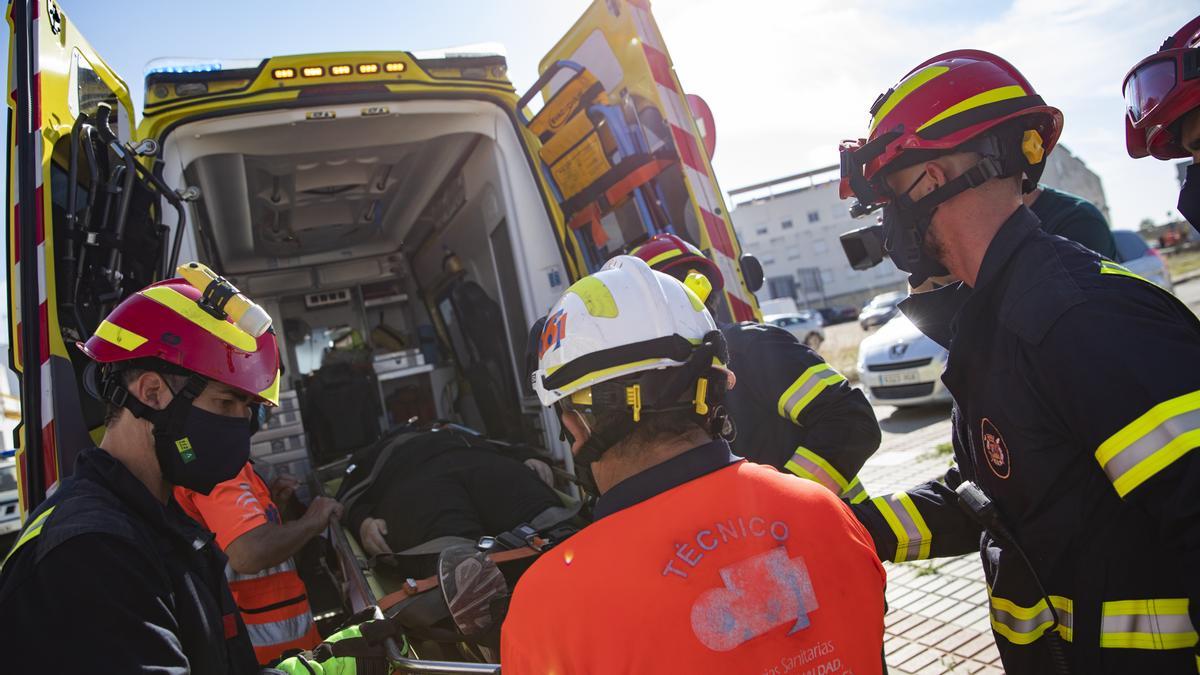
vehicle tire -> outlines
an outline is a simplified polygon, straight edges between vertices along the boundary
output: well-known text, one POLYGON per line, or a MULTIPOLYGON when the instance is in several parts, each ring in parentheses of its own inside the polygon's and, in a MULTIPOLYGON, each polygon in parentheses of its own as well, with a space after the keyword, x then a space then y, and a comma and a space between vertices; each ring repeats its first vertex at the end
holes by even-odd
POLYGON ((823 341, 820 335, 814 332, 807 335, 803 343, 810 348, 814 352, 818 351, 823 341))

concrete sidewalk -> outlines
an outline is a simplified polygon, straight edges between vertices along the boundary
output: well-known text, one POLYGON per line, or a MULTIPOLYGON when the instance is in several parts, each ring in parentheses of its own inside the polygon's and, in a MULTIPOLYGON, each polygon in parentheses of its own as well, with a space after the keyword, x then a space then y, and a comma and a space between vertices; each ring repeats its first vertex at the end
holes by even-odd
MULTIPOLYGON (((990 627, 986 589, 978 556, 973 555, 923 562, 895 564, 885 563, 888 573, 887 596, 889 611, 885 619, 885 653, 890 672, 894 674, 940 675, 944 673, 989 675, 1003 673, 990 627)), ((880 420, 885 435, 880 450, 867 463, 859 475, 870 495, 878 496, 901 490, 941 476, 951 464, 951 454, 936 452, 935 447, 950 440, 950 422, 943 413, 926 411, 898 411, 880 420)))

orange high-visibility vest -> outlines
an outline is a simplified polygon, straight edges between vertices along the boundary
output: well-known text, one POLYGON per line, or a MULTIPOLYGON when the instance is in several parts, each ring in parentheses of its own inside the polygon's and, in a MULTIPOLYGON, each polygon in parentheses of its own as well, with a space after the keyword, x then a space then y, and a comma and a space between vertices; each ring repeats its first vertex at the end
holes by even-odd
POLYGON ((502 665, 505 675, 560 673, 794 673, 867 675, 881 672, 885 574, 870 537, 845 505, 820 485, 744 460, 682 484, 604 517, 542 556, 519 581, 502 632, 502 665))
MULTIPOLYGON (((310 649, 319 644, 320 638, 308 603, 306 588, 297 573, 293 562, 290 558, 282 564, 252 575, 237 574, 227 563, 225 572, 235 601, 239 608, 260 664, 269 664, 289 649, 310 649)), ((216 535, 218 545, 225 550, 232 541, 255 528, 271 523, 281 523, 277 508, 271 499, 269 490, 248 463, 236 477, 218 485, 208 496, 179 487, 175 487, 175 498, 187 514, 216 535)))

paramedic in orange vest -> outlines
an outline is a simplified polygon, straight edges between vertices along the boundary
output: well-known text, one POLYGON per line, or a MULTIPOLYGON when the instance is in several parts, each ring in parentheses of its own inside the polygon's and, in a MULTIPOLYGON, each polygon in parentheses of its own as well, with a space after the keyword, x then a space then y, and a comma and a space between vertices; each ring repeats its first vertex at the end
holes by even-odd
POLYGON ((721 400, 731 380, 723 338, 696 292, 632 256, 619 256, 568 289, 552 309, 539 342, 539 366, 532 379, 540 400, 558 413, 582 482, 599 495, 593 524, 540 557, 517 584, 502 634, 501 661, 505 675, 558 673, 777 672, 881 673, 885 574, 871 540, 843 502, 819 484, 735 457, 721 435, 726 427, 721 400))
MULTIPOLYGON (((278 660, 285 651, 314 648, 321 641, 308 603, 306 589, 291 558, 310 540, 320 534, 341 512, 341 504, 327 497, 316 497, 301 518, 283 523, 271 491, 254 470, 251 463, 246 463, 236 477, 219 484, 207 495, 180 487, 175 487, 175 498, 185 513, 216 535, 216 541, 228 558, 225 574, 260 664, 266 665, 278 660)), ((282 475, 274 482, 275 494, 284 503, 296 485, 294 477, 282 475)))

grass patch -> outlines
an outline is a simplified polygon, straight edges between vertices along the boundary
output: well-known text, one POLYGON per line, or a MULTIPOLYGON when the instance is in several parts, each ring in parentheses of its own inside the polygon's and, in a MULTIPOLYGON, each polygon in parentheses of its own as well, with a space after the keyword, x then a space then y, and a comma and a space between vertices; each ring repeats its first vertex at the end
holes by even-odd
POLYGON ((912 563, 913 567, 916 568, 916 576, 921 577, 935 575, 939 573, 940 564, 934 561, 921 561, 912 563))
POLYGON ((1191 250, 1170 255, 1165 258, 1172 278, 1176 278, 1182 275, 1192 272, 1200 271, 1200 250, 1191 250))
POLYGON ((940 457, 952 458, 953 452, 953 444, 950 442, 944 442, 938 444, 931 450, 920 455, 918 459, 924 460, 942 458, 940 457))
POLYGON ((822 355, 828 364, 843 375, 851 382, 857 382, 859 378, 859 374, 857 370, 858 344, 830 350, 822 350, 822 355))

